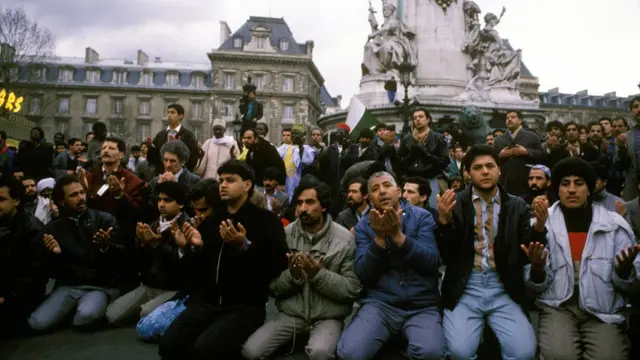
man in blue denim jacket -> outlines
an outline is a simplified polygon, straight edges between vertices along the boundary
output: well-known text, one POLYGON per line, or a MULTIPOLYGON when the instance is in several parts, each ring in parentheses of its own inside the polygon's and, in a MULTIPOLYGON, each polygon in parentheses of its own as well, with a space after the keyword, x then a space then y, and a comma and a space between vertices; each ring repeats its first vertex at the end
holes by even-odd
POLYGON ((341 337, 337 352, 341 360, 366 360, 374 358, 382 346, 394 335, 400 334, 408 340, 407 354, 412 359, 439 359, 443 356, 444 346, 441 315, 437 307, 439 299, 438 274, 440 259, 434 233, 435 223, 430 213, 424 209, 412 206, 400 198, 401 191, 391 174, 383 171, 373 174, 368 181, 370 201, 373 208, 355 227, 356 249, 355 271, 364 287, 361 307, 341 337))

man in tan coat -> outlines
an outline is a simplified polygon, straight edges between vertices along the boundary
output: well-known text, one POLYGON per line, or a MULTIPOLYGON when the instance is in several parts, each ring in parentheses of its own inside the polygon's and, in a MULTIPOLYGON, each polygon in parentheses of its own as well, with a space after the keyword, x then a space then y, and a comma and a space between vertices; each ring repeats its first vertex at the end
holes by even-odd
POLYGON ((215 119, 213 123, 213 132, 214 136, 203 143, 203 156, 195 171, 195 173, 204 179, 217 179, 217 170, 220 165, 231 159, 237 158, 240 153, 237 142, 230 136, 225 135, 225 122, 221 119, 215 119))

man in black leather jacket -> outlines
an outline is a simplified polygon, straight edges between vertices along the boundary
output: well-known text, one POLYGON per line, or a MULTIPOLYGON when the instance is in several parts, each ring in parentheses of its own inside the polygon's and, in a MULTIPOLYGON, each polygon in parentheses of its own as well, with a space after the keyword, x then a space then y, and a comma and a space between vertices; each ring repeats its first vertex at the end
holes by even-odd
POLYGON ((118 292, 116 283, 121 265, 123 247, 117 222, 113 216, 107 213, 88 208, 86 198, 86 190, 76 175, 65 175, 57 179, 52 195, 52 199, 60 209, 60 216, 48 224, 43 238, 44 244, 50 253, 49 270, 52 278, 56 279, 56 287, 53 292, 30 316, 29 325, 33 330, 42 331, 49 330, 57 326, 73 312, 72 325, 79 327, 88 327, 96 324, 103 319, 108 304, 118 292))

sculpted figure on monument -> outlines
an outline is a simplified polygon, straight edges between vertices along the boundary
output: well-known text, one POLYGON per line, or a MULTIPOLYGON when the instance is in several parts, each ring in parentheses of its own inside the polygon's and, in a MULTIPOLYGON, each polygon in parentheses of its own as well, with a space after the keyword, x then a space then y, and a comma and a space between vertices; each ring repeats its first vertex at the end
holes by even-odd
POLYGON ((413 65, 417 65, 417 57, 413 42, 415 32, 395 17, 396 7, 392 4, 383 2, 383 11, 384 21, 381 27, 370 35, 364 49, 364 56, 362 66, 362 75, 372 75, 383 74, 397 70, 400 64, 407 62, 413 65))

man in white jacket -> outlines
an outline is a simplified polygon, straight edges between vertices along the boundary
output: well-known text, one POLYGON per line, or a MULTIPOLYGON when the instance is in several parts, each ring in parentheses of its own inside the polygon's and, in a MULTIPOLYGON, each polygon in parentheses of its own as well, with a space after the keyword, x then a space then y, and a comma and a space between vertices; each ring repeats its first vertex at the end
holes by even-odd
POLYGON ((203 156, 195 171, 195 173, 203 179, 218 179, 217 170, 220 165, 231 159, 237 158, 240 153, 237 143, 232 136, 225 136, 225 122, 221 119, 215 119, 213 123, 213 131, 214 137, 206 141, 203 145, 203 156))

